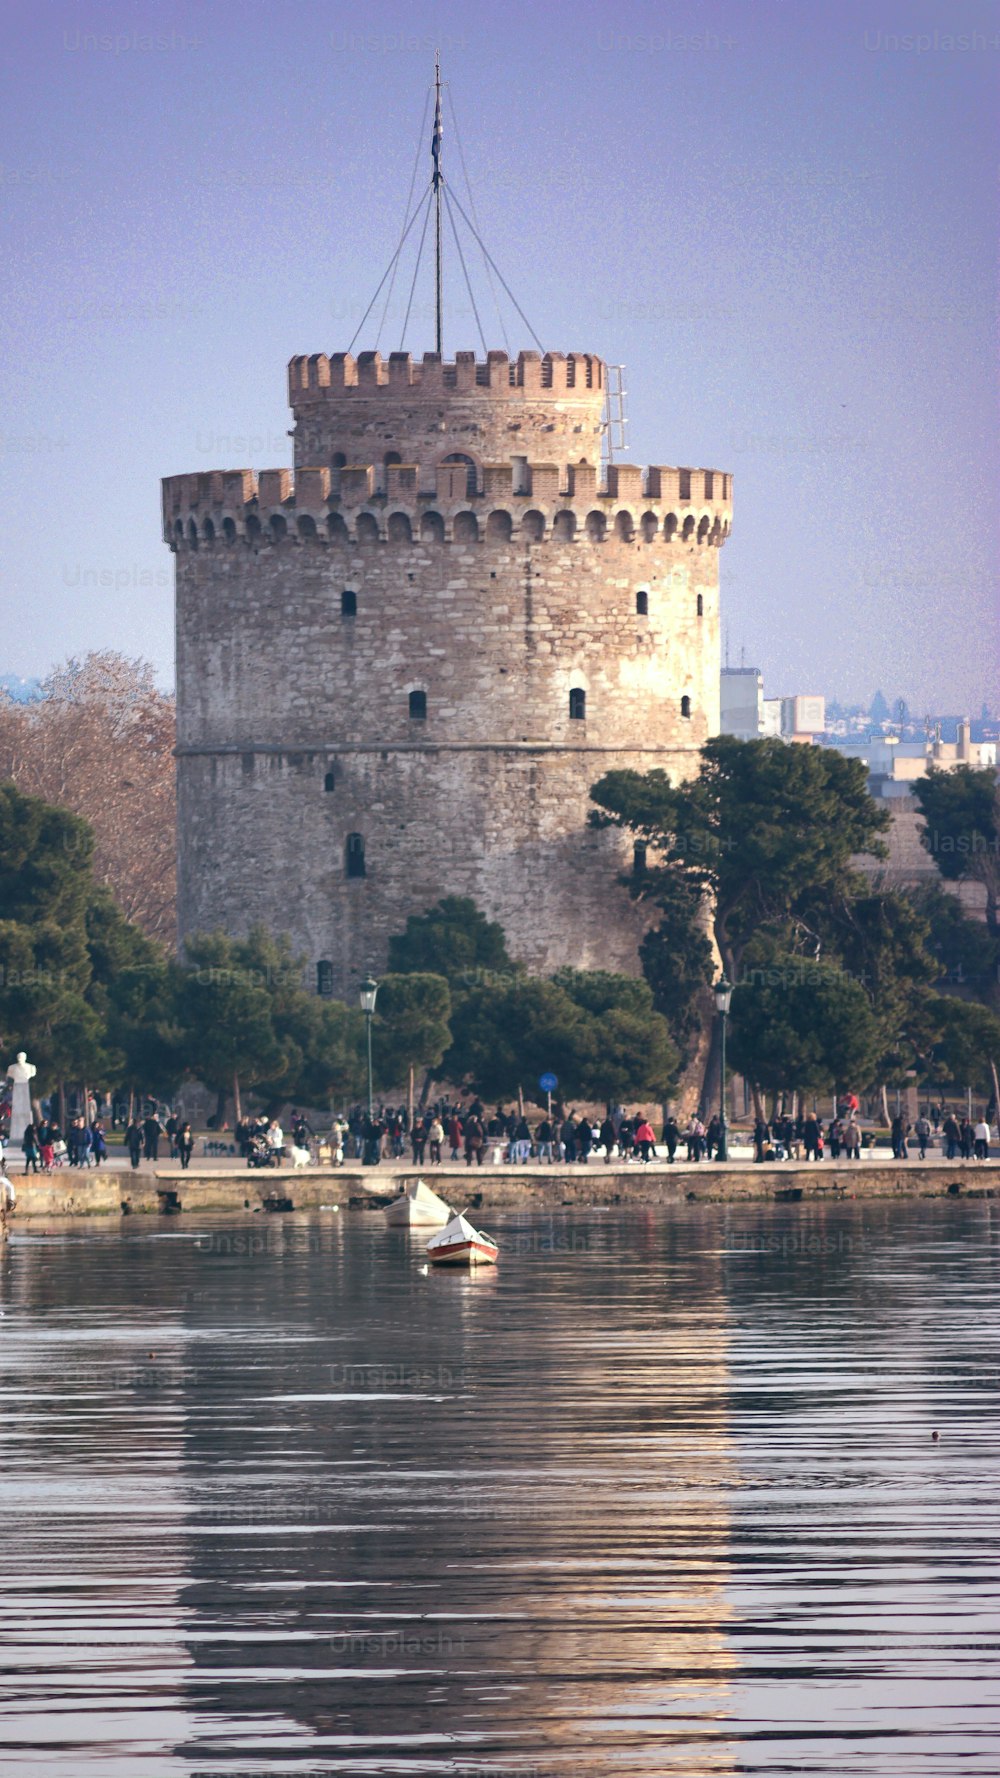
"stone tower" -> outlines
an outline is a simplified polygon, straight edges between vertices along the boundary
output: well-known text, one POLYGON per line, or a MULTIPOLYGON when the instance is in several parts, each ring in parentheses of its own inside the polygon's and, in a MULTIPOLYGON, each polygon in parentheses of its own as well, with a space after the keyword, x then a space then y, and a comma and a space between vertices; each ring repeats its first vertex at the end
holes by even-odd
POLYGON ((321 990, 352 998, 363 973, 385 969, 388 939, 445 894, 468 895, 505 928, 512 953, 540 973, 565 964, 637 972, 642 916, 615 878, 631 861, 621 834, 587 828, 589 787, 610 768, 665 769, 677 780, 696 771, 698 749, 719 727, 718 548, 730 532, 731 476, 712 470, 610 464, 600 477, 607 366, 595 355, 490 352, 484 362, 465 352, 449 363, 434 355, 295 357, 289 366, 295 469, 204 471, 163 482, 164 536, 176 556, 180 936, 219 926, 238 934, 257 921, 291 934, 321 990))

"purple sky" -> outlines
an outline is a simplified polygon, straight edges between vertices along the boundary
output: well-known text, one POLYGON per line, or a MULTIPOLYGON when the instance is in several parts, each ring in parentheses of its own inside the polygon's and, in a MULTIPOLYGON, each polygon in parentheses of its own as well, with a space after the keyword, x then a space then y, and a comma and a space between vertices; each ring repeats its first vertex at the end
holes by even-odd
MULTIPOLYGON (((273 4, 32 6, 8 9, 0 129, 3 552, 1 672, 36 674, 67 654, 105 645, 149 656, 172 683, 172 561, 159 539, 159 477, 184 470, 290 463, 284 365, 291 353, 345 349, 397 239, 435 46, 440 43, 487 243, 544 344, 558 350, 593 350, 627 367, 632 460, 715 466, 735 473, 734 535, 722 554, 724 628, 733 662, 762 665, 769 694, 814 689, 854 701, 881 687, 924 710, 973 710, 998 700, 994 288, 1000 15, 994 5, 882 3, 536 7, 273 4)), ((445 352, 479 345, 453 263, 445 352)), ((427 283, 405 343, 416 353, 433 346, 427 283)), ((488 345, 503 345, 497 325, 479 276, 488 345)), ((465 200, 450 126, 445 161, 465 200)), ((381 348, 399 346, 397 302, 381 348)), ((507 320, 513 350, 533 343, 507 320)))

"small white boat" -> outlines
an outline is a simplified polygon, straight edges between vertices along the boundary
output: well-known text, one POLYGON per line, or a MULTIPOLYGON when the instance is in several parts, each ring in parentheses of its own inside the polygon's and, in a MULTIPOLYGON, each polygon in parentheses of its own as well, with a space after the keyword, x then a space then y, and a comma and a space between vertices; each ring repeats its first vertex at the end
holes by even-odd
POLYGON ((451 1207, 428 1187, 424 1181, 418 1179, 407 1185, 398 1197, 384 1209, 384 1215, 387 1223, 394 1226, 416 1227, 420 1226, 440 1228, 450 1220, 454 1213, 451 1207))
POLYGON ((457 1214, 438 1235, 431 1237, 426 1249, 428 1259, 432 1264, 470 1267, 482 1264, 495 1264, 498 1257, 498 1247, 489 1236, 476 1230, 463 1215, 457 1214))

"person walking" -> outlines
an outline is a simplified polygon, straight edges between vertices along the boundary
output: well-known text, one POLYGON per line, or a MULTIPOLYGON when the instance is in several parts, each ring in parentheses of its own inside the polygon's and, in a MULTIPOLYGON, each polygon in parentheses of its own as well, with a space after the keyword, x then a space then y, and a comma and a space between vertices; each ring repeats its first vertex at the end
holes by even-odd
POLYGON ((183 1122, 178 1129, 176 1138, 177 1152, 182 1170, 188 1170, 194 1146, 194 1138, 190 1122, 183 1122))
POLYGON ((910 1124, 903 1114, 897 1113, 892 1122, 890 1134, 893 1154, 895 1158, 902 1160, 908 1160, 909 1156, 908 1139, 911 1129, 910 1124))
POLYGON ((521 1117, 516 1123, 512 1143, 512 1158, 516 1164, 527 1164, 530 1154, 532 1141, 530 1128, 525 1118, 521 1117))
POLYGON ((675 1117, 671 1114, 665 1120, 663 1130, 663 1143, 666 1149, 668 1164, 674 1164, 677 1147, 680 1139, 680 1132, 675 1117))
POLYGON ((442 1148, 445 1137, 444 1127, 440 1118, 436 1114, 431 1120, 427 1133, 431 1165, 440 1164, 442 1160, 442 1148))
POLYGON ((448 1137, 450 1145, 450 1158, 453 1163, 460 1159, 464 1141, 464 1134, 462 1121, 456 1109, 448 1120, 448 1137))
POLYGON ((25 1158, 24 1173, 32 1172, 38 1174, 40 1152, 36 1125, 31 1121, 26 1127, 23 1134, 21 1146, 25 1158))
POLYGON ((978 1161, 986 1161, 989 1157, 989 1153, 991 1134, 990 1125, 985 1119, 981 1119, 974 1125, 974 1158, 978 1161))
POLYGON ((158 1117, 155 1113, 150 1113, 144 1120, 142 1125, 144 1148, 144 1158, 156 1162, 158 1158, 158 1149, 160 1137, 164 1132, 158 1117))
POLYGON ((550 1119, 546 1116, 539 1123, 536 1129, 535 1138, 538 1160, 552 1164, 554 1136, 553 1125, 550 1119))
POLYGON ((479 1116, 470 1114, 466 1121, 464 1134, 465 1154, 465 1161, 467 1166, 471 1166, 474 1160, 477 1167, 482 1165, 483 1150, 485 1139, 484 1127, 479 1116))
POLYGON ((822 1151, 820 1122, 813 1111, 803 1120, 803 1143, 806 1161, 815 1161, 820 1159, 822 1151))
POLYGON ((931 1137, 931 1124, 926 1115, 920 1115, 916 1121, 914 1131, 918 1146, 919 1158, 923 1162, 926 1158, 927 1147, 931 1137))
POLYGON ((959 1138, 961 1158, 967 1160, 973 1158, 974 1148, 974 1127, 968 1117, 963 1117, 960 1124, 959 1138))
POLYGON ((846 1158, 856 1160, 860 1159, 860 1146, 861 1136, 860 1127, 853 1113, 851 1113, 845 1125, 843 1138, 846 1158))
POLYGON ((943 1122, 942 1131, 945 1147, 945 1160, 952 1161, 957 1157, 960 1145, 961 1135, 960 1128, 957 1120, 953 1114, 949 1112, 943 1122))
POLYGON ((635 1141, 640 1152, 642 1163, 648 1164, 651 1158, 655 1158, 655 1134, 648 1120, 643 1119, 638 1125, 635 1131, 635 1141))

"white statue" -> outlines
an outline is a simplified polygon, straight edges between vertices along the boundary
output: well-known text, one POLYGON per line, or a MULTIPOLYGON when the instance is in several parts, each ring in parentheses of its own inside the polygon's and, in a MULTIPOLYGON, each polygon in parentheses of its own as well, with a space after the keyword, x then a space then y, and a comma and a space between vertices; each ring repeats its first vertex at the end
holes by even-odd
POLYGON ((10 1141, 12 1149, 20 1145, 27 1125, 33 1122, 30 1084, 37 1072, 35 1065, 28 1063, 25 1051, 17 1053, 16 1061, 7 1069, 7 1076, 12 1082, 10 1141))

